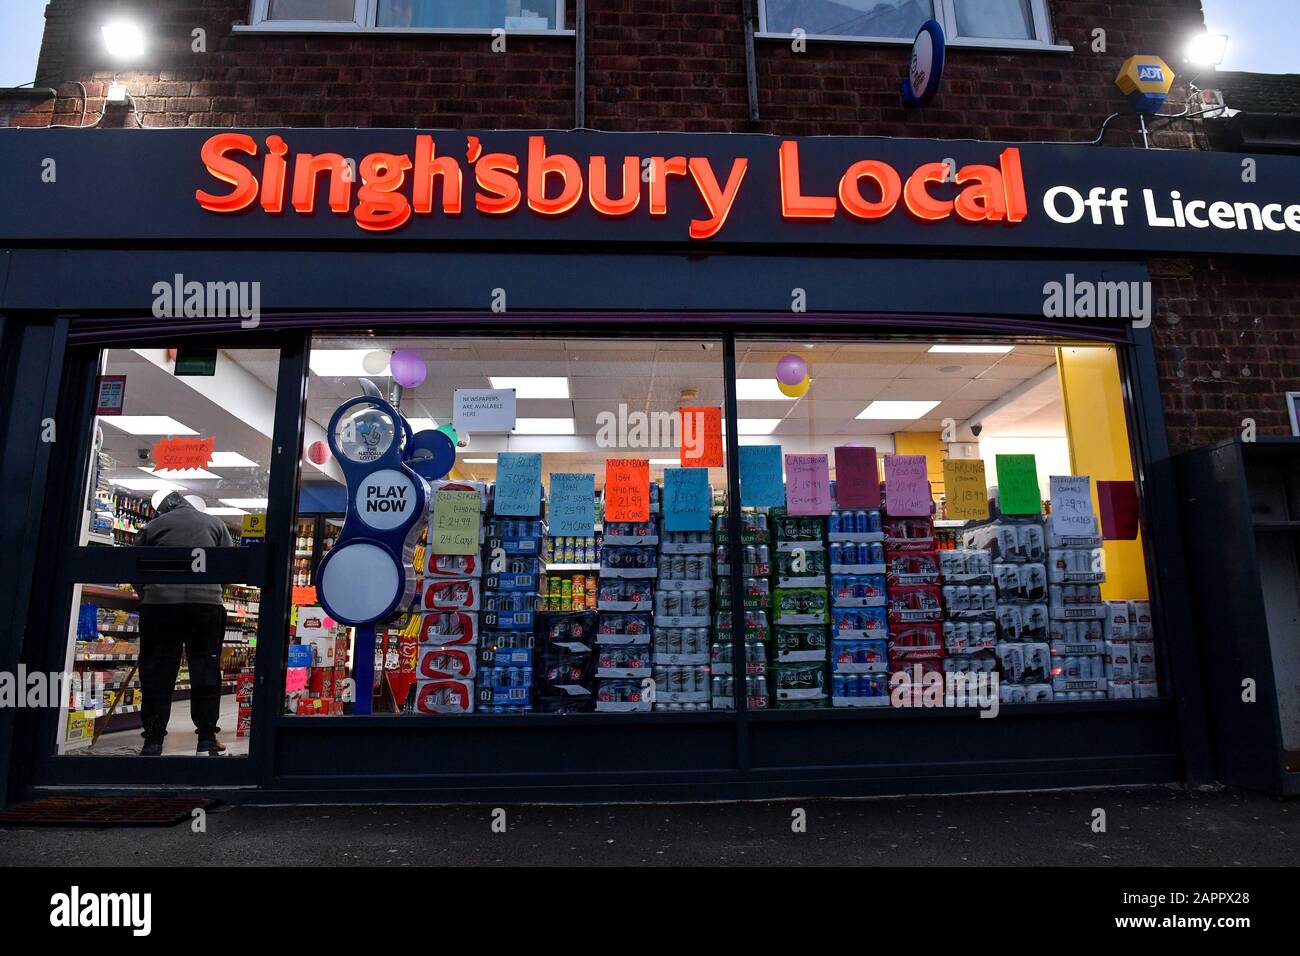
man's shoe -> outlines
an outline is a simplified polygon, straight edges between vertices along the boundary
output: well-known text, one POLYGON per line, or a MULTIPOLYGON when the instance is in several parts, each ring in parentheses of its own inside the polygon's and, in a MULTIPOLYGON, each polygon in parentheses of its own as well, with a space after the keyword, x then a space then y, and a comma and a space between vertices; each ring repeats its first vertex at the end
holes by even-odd
POLYGON ((140 752, 140 756, 161 756, 163 748, 162 742, 145 742, 140 752))
POLYGON ((201 755, 204 754, 215 756, 219 755, 225 752, 226 748, 216 737, 209 737, 207 738, 200 738, 197 745, 197 753, 201 755))

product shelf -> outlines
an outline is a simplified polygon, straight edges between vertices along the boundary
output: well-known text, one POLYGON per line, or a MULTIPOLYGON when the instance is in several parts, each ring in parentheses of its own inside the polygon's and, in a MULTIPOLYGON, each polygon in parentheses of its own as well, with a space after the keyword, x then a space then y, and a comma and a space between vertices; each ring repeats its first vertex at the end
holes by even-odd
POLYGON ((81 589, 81 596, 83 603, 93 598, 101 602, 114 601, 133 605, 139 603, 139 597, 133 592, 128 592, 103 585, 91 584, 82 584, 81 589))

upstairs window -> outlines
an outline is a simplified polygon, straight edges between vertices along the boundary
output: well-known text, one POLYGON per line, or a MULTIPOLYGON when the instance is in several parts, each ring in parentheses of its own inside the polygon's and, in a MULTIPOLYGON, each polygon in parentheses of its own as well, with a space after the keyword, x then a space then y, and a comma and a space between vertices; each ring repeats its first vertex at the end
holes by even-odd
POLYGON ((808 37, 876 41, 911 41, 925 20, 935 19, 943 26, 947 39, 956 46, 985 46, 1031 48, 1052 46, 1045 0, 760 0, 760 35, 771 37, 789 37, 799 30, 808 37))
POLYGON ((237 29, 279 32, 317 31, 430 32, 486 32, 496 29, 521 32, 563 32, 564 13, 563 0, 253 0, 250 26, 237 29))

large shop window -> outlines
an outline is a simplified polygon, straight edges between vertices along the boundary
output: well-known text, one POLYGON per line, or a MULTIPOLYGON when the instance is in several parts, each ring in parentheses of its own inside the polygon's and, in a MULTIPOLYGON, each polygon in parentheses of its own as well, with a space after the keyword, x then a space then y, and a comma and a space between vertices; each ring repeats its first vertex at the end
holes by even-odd
MULTIPOLYGON (((339 407, 372 391, 390 401, 411 428, 409 463, 429 478, 427 506, 394 532, 409 549, 414 608, 380 625, 375 636, 373 713, 458 714, 697 712, 733 707, 731 608, 715 544, 727 481, 721 441, 724 382, 722 341, 611 339, 441 338, 317 339, 312 344, 307 405, 309 429, 327 428, 339 407)), ((375 483, 304 465, 297 528, 294 605, 287 665, 286 710, 293 715, 346 714, 357 679, 358 629, 329 615, 370 583, 338 573, 351 535, 345 521, 349 505, 367 522, 387 523, 388 494, 375 483)), ((370 426, 345 409, 334 432, 369 433, 370 426)), ((328 461, 329 442, 307 444, 306 461, 328 461)))
POLYGON ((319 30, 444 30, 448 31, 505 29, 512 31, 552 32, 563 28, 564 10, 561 0, 390 0, 253 0, 251 23, 253 28, 319 30))
POLYGON ((1143 551, 1137 536, 1133 473, 1116 355, 1112 348, 988 343, 882 344, 741 341, 737 345, 740 476, 745 523, 770 558, 745 579, 746 598, 771 632, 769 707, 960 706, 963 697, 1003 705, 1157 696, 1158 686, 1143 551), (784 487, 763 477, 784 469, 784 487))
POLYGON ((761 32, 768 35, 789 36, 801 31, 805 36, 868 40, 911 40, 925 21, 934 18, 942 25, 948 39, 969 45, 1049 46, 1051 41, 1045 0, 837 0, 831 3, 820 0, 761 0, 761 32))
POLYGON ((722 341, 357 338, 318 338, 313 342, 285 689, 285 710, 294 715, 344 715, 355 708, 361 628, 330 615, 355 595, 397 594, 391 559, 371 578, 342 557, 408 494, 367 476, 392 466, 381 457, 390 437, 358 418, 387 402, 411 428, 401 457, 428 480, 426 504, 392 529, 391 551, 410 582, 396 614, 379 615, 369 690, 373 713, 429 715, 710 711, 784 709, 1065 703, 1159 696, 1159 678, 1118 356, 1113 347, 1017 343, 929 343, 738 340, 736 347, 741 541, 729 537, 722 341), (336 439, 346 431, 372 435, 377 454, 359 456, 336 439), (352 460, 340 471, 323 433, 352 460), (740 594, 732 594, 732 570, 739 563, 740 594))
MULTIPOLYGON (((115 568, 147 566, 149 548, 200 549, 204 566, 215 551, 259 543, 265 527, 279 353, 273 349, 189 351, 141 348, 107 350, 101 354, 102 400, 118 405, 93 419, 93 437, 76 544, 113 554, 115 568)), ((124 573, 121 582, 74 582, 64 669, 71 676, 60 719, 56 752, 79 755, 132 755, 140 753, 141 741, 161 743, 163 755, 196 755, 196 745, 215 738, 228 755, 248 755, 254 659, 260 615, 260 589, 237 581, 194 580, 189 573, 200 568, 189 559, 177 570, 176 583, 139 583, 124 573)))

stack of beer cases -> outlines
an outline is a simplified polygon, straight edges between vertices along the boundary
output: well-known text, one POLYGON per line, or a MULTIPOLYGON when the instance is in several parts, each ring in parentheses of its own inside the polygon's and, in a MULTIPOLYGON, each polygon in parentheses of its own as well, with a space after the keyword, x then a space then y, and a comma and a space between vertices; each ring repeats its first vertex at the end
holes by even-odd
POLYGON ((1150 605, 1148 600, 1129 601, 1114 600, 1105 602, 1105 617, 1103 622, 1105 643, 1105 668, 1109 697, 1116 699, 1157 697, 1158 688, 1150 605))
MULTIPOLYGON (((481 610, 483 606, 483 565, 479 555, 435 555, 426 549, 423 575, 419 590, 416 686, 412 710, 421 714, 469 714, 475 710, 475 677, 478 671, 477 656, 481 632, 481 610)), ((431 483, 430 502, 439 490, 474 491, 479 494, 481 511, 487 512, 488 489, 483 483, 444 480, 431 483)), ((432 506, 428 520, 433 521, 432 506)))
POLYGON ((945 616, 943 627, 943 641, 946 655, 943 664, 945 673, 994 674, 997 669, 997 592, 993 583, 991 551, 981 549, 950 549, 938 551, 945 616))
POLYGON ((771 577, 773 570, 768 514, 758 511, 741 512, 742 540, 738 547, 732 548, 729 543, 728 517, 725 511, 714 517, 715 539, 715 604, 710 659, 712 663, 711 701, 713 709, 733 709, 738 678, 742 678, 741 689, 746 694, 748 710, 767 709, 771 698, 770 664, 775 658, 772 646, 772 600, 771 577), (730 573, 733 554, 741 563, 744 594, 742 601, 745 624, 745 675, 737 675, 734 654, 730 573))
POLYGON ((539 596, 542 542, 545 531, 542 519, 529 517, 494 516, 489 528, 485 559, 483 631, 478 658, 480 670, 478 683, 477 706, 485 713, 519 713, 533 710, 532 689, 534 674, 534 634, 539 596))
POLYGON ((769 516, 773 530, 774 620, 775 629, 772 679, 776 709, 801 709, 826 706, 827 697, 827 631, 830 621, 829 564, 826 537, 827 518, 820 516, 794 516, 774 508, 769 516))
POLYGON ((835 509, 828 518, 828 560, 831 579, 831 706, 842 707, 880 706, 889 704, 889 675, 886 566, 882 520, 879 509, 835 509))
POLYGON ((891 515, 886 511, 882 518, 887 576, 887 621, 889 632, 890 671, 906 671, 909 676, 908 686, 919 696, 923 683, 917 679, 922 674, 942 671, 946 650, 943 640, 943 606, 933 516, 909 516, 891 515))
POLYGON ((713 586, 713 539, 711 531, 660 531, 659 541, 658 576, 655 595, 656 606, 653 624, 653 643, 654 709, 672 711, 708 710, 712 687, 710 666, 710 611, 713 586))
POLYGON ((1104 699, 1109 696, 1105 662, 1105 622, 1107 607, 1101 600, 1100 585, 1105 579, 1102 539, 1097 519, 1092 515, 1092 529, 1064 535, 1056 533, 1049 515, 1044 530, 1046 546, 1049 601, 1049 636, 1052 658, 1052 680, 1054 699, 1066 701, 1104 699))
POLYGON ((659 536, 660 485, 650 483, 649 520, 642 522, 605 521, 599 573, 596 638, 596 710, 603 712, 645 711, 651 709, 652 699, 645 691, 646 679, 653 676, 652 654, 659 536))
POLYGON ((999 695, 1003 703, 1043 702, 1052 700, 1051 666, 1046 555, 1041 517, 1000 516, 962 533, 965 549, 989 550, 996 597, 997 655, 999 676, 999 695))

